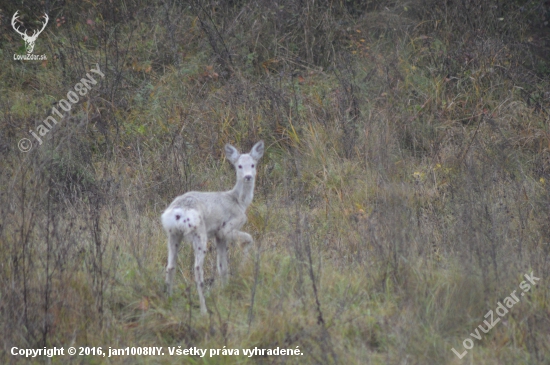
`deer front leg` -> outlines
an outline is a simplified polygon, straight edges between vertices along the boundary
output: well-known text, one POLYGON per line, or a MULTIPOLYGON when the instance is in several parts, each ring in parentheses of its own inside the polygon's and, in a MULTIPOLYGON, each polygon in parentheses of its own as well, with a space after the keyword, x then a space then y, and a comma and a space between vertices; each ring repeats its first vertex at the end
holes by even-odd
POLYGON ((168 233, 168 260, 166 270, 166 290, 169 296, 172 296, 174 275, 176 267, 177 259, 177 254, 178 248, 182 238, 181 234, 176 233, 168 233))
POLYGON ((235 243, 239 243, 243 249, 243 250, 245 257, 248 257, 248 253, 251 246, 252 246, 253 240, 252 236, 249 234, 245 232, 235 230, 231 234, 231 241, 235 243))
POLYGON ((225 237, 220 238, 218 237, 216 238, 217 246, 217 267, 218 273, 221 277, 222 285, 227 285, 228 270, 227 247, 227 241, 225 237))
POLYGON ((203 267, 204 259, 206 251, 207 237, 205 233, 194 234, 192 239, 193 243, 195 259, 194 270, 197 289, 199 295, 200 305, 201 314, 207 314, 207 309, 205 304, 205 300, 203 292, 204 282, 203 267))

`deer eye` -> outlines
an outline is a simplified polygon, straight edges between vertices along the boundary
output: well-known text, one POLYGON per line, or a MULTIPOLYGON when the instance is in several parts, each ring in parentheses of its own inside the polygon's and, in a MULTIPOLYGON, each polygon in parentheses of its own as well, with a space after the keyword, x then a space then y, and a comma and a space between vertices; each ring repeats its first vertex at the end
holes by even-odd
POLYGON ((242 165, 239 165, 238 168, 241 169, 242 169, 242 165))
POLYGON ((255 165, 253 164, 251 166, 253 169, 255 165))

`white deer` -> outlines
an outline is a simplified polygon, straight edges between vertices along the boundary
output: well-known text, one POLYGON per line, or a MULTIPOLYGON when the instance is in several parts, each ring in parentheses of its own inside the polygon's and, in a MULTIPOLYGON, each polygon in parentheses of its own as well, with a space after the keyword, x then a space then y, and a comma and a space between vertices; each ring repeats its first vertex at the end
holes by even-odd
POLYGON ((18 17, 17 18, 18 10, 17 12, 13 15, 11 24, 14 29, 23 39, 25 43, 25 47, 28 54, 32 53, 34 48, 35 42, 38 36, 45 28, 48 22, 49 18, 47 14, 44 14, 45 21, 41 30, 38 31, 34 30, 32 36, 27 36, 26 31, 22 32, 19 30, 15 23, 18 17))
POLYGON ((202 315, 207 313, 203 291, 204 282, 203 271, 203 263, 207 248, 207 239, 215 239, 217 246, 217 270, 224 284, 227 282, 228 267, 227 256, 227 243, 239 241, 245 246, 245 253, 253 242, 250 234, 239 231, 247 220, 246 211, 253 199, 257 164, 264 152, 264 142, 259 140, 248 154, 240 154, 236 148, 229 144, 225 145, 225 155, 235 167, 237 180, 232 190, 221 192, 198 192, 192 191, 178 197, 174 200, 161 216, 162 224, 168 235, 168 261, 166 269, 166 280, 168 295, 172 294, 174 274, 176 266, 177 251, 182 240, 192 243, 195 257, 194 274, 200 301, 200 308, 202 315))

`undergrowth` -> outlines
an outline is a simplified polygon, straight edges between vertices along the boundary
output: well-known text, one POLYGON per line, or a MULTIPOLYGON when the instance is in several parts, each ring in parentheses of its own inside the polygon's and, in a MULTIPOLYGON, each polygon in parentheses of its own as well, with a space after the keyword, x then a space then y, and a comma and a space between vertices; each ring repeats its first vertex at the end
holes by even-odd
POLYGON ((124 2, 48 2, 50 23, 37 41, 34 53, 47 55, 47 61, 13 61, 12 53, 21 52, 22 39, 11 29, 11 15, 23 7, 21 19, 29 30, 36 26, 44 5, 39 2, 17 2, 1 8, 0 141, 0 357, 1 363, 156 364, 181 363, 412 364, 544 364, 550 355, 549 260, 550 251, 549 130, 548 5, 542 1, 282 1, 177 2, 132 0, 124 2), (238 246, 230 249, 230 281, 226 287, 219 286, 212 243, 205 263, 207 316, 200 317, 192 267, 192 247, 182 246, 172 299, 163 292, 167 247, 159 217, 172 199, 185 192, 230 190, 235 174, 223 157, 223 144, 230 142, 245 151, 262 138, 267 150, 259 165, 255 195, 244 229, 255 238, 254 252, 246 258, 238 246), (162 346, 165 356, 66 356, 27 358, 11 355, 12 348, 51 348, 57 346, 118 348, 162 346), (38 141, 31 135, 85 75, 98 66, 105 75, 38 141), (481 340, 469 335, 515 290, 520 299, 481 340), (168 357, 168 347, 241 350, 239 355, 168 357), (243 349, 276 349, 300 349, 300 356, 244 356, 243 349), (526 293, 519 286, 531 273, 541 280, 526 293), (33 142, 32 150, 23 154, 16 145, 22 137, 33 142), (466 355, 460 360, 451 349, 466 355))

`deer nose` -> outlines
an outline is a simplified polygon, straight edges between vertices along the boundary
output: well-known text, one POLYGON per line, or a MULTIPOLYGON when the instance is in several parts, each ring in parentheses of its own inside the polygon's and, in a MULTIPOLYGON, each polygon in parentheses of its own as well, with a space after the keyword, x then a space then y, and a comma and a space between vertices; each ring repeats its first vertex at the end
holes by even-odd
POLYGON ((252 179, 252 175, 247 175, 243 178, 247 181, 251 181, 252 179))

